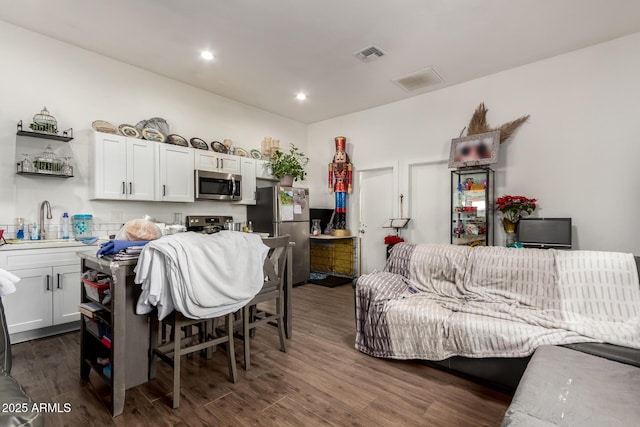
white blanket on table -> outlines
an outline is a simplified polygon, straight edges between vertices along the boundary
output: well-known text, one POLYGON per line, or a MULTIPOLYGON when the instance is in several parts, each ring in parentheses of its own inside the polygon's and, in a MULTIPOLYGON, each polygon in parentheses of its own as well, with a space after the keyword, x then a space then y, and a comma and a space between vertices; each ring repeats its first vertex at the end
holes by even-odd
POLYGON ((152 306, 157 306, 160 321, 175 309, 188 318, 199 319, 217 317, 237 310, 245 305, 257 294, 264 284, 263 264, 269 249, 262 242, 258 235, 227 231, 209 235, 190 232, 166 236, 151 242, 141 252, 135 271, 135 282, 142 285, 142 292, 137 303, 137 314, 146 314, 152 311, 152 306))
POLYGON ((0 269, 0 297, 3 297, 12 293, 16 291, 15 284, 21 281, 19 277, 3 269, 0 269))

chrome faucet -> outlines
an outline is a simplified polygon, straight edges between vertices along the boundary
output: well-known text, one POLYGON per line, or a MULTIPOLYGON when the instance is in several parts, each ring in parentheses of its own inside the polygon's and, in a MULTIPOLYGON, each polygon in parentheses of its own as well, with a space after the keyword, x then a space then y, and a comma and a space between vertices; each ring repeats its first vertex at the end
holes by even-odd
POLYGON ((49 201, 45 200, 41 203, 40 210, 39 222, 40 228, 40 239, 44 241, 46 237, 46 233, 44 223, 44 212, 45 206, 47 209, 47 213, 46 218, 48 219, 52 219, 51 207, 49 201))

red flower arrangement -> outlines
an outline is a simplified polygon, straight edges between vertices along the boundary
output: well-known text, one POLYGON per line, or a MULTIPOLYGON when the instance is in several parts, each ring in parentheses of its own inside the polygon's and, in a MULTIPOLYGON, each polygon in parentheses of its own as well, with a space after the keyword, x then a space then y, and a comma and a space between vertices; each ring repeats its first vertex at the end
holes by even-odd
POLYGON ((522 196, 512 196, 506 195, 496 199, 496 204, 499 211, 503 213, 504 218, 514 223, 518 222, 523 216, 531 214, 536 208, 537 199, 532 199, 522 196))
POLYGON ((389 235, 384 238, 384 244, 387 245, 394 245, 398 243, 404 242, 404 239, 398 236, 393 235, 389 235))

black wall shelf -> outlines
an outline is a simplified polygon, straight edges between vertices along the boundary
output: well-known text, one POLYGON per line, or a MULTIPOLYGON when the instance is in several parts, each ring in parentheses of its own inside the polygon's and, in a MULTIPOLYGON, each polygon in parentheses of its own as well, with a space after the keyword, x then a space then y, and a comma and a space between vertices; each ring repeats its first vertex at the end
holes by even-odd
POLYGON ((24 136, 38 138, 60 141, 67 142, 73 140, 73 129, 71 128, 63 131, 61 135, 54 134, 42 132, 27 131, 23 129, 23 124, 21 119, 17 125, 17 136, 24 136))
POLYGON ((74 176, 72 175, 68 175, 54 174, 48 173, 28 172, 22 172, 18 171, 16 175, 35 176, 49 177, 64 178, 70 178, 74 176))

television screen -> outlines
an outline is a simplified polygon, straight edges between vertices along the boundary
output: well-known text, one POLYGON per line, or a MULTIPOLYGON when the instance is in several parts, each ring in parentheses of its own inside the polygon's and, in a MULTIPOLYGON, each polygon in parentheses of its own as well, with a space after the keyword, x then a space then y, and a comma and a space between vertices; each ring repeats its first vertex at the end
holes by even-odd
POLYGON ((572 225, 571 218, 529 218, 520 220, 519 229, 519 239, 524 247, 541 248, 561 248, 570 249, 572 245, 572 225))

